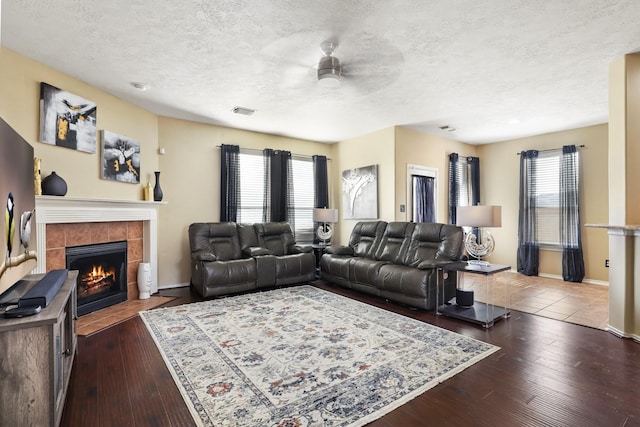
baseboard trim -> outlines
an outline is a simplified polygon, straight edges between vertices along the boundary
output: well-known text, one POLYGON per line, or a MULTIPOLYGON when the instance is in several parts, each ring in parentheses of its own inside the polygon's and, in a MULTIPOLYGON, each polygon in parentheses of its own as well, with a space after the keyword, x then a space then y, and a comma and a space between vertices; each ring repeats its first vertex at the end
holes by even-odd
MULTIPOLYGON (((609 287, 609 282, 605 281, 601 281, 592 279, 582 279, 584 280, 580 283, 584 283, 596 285, 609 287)), ((542 277, 560 280, 563 280, 563 277, 559 275, 543 273, 540 273, 539 276, 542 277)))
POLYGON ((190 286, 190 283, 188 282, 185 283, 171 284, 170 284, 158 286, 159 291, 160 290, 165 289, 170 289, 186 287, 190 286))
POLYGON ((606 329, 607 331, 620 338, 632 339, 635 341, 640 343, 640 335, 635 334, 631 334, 625 333, 615 328, 610 325, 608 325, 606 329))

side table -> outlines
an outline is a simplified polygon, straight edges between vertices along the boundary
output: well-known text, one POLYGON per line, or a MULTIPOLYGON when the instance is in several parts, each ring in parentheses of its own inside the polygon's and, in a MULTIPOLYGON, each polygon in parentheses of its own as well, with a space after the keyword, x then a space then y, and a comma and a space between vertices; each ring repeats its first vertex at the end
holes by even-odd
MULTIPOLYGON (((458 274, 458 286, 463 283, 465 274, 474 274, 484 276, 484 284, 487 303, 474 301, 472 306, 460 306, 456 304, 446 305, 442 305, 436 304, 436 315, 444 315, 480 324, 486 328, 493 326, 494 322, 502 318, 506 318, 510 316, 510 299, 508 286, 505 282, 505 306, 500 306, 493 304, 493 292, 495 287, 494 283, 495 275, 511 269, 511 267, 506 265, 494 264, 483 265, 464 262, 455 262, 441 267, 441 273, 438 278, 447 273, 454 273, 458 274)), ((439 301, 439 289, 442 283, 438 279, 436 301, 439 301)))
POLYGON ((314 243, 310 246, 313 248, 315 257, 316 265, 316 275, 315 273, 316 279, 320 277, 320 260, 322 256, 325 252, 327 245, 321 244, 323 243, 317 244, 314 243))

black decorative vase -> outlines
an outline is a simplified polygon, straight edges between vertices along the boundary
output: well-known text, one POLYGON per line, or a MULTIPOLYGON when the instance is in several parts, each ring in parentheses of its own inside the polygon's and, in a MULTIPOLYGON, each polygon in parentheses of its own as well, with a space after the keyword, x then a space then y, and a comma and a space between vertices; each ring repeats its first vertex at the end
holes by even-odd
POLYGON ((45 195, 62 196, 66 195, 67 191, 67 182, 54 171, 51 174, 43 179, 41 184, 42 188, 42 194, 45 195))
POLYGON ((160 185, 160 171, 156 171, 154 172, 155 176, 155 186, 153 192, 154 201, 162 201, 163 196, 163 192, 160 185))

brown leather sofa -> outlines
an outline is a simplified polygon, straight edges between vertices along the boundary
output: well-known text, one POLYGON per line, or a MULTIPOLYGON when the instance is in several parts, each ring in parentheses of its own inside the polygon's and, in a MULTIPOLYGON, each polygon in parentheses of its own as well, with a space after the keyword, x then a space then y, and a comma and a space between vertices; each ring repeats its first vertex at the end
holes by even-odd
MULTIPOLYGON (((426 310, 435 310, 437 275, 441 274, 437 267, 460 259, 463 253, 463 230, 459 227, 450 224, 371 221, 357 223, 351 234, 348 246, 328 247, 320 261, 320 277, 326 281, 426 310)), ((440 294, 440 305, 455 297, 456 278, 453 274, 443 280, 442 290, 440 294)))
POLYGON ((191 286, 203 297, 218 296, 276 286, 303 283, 315 280, 315 256, 312 248, 296 245, 290 225, 284 222, 249 224, 238 224, 231 222, 221 223, 192 223, 189 228, 189 238, 191 254, 191 286))

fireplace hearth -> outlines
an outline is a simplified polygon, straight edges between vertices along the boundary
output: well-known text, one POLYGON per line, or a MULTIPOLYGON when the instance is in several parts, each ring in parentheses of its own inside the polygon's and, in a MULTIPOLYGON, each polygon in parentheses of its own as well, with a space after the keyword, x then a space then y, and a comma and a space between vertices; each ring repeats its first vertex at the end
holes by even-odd
POLYGON ((69 270, 78 270, 77 287, 77 311, 80 316, 127 300, 127 241, 119 241, 115 242, 102 243, 70 247, 65 248, 66 265, 69 270))

